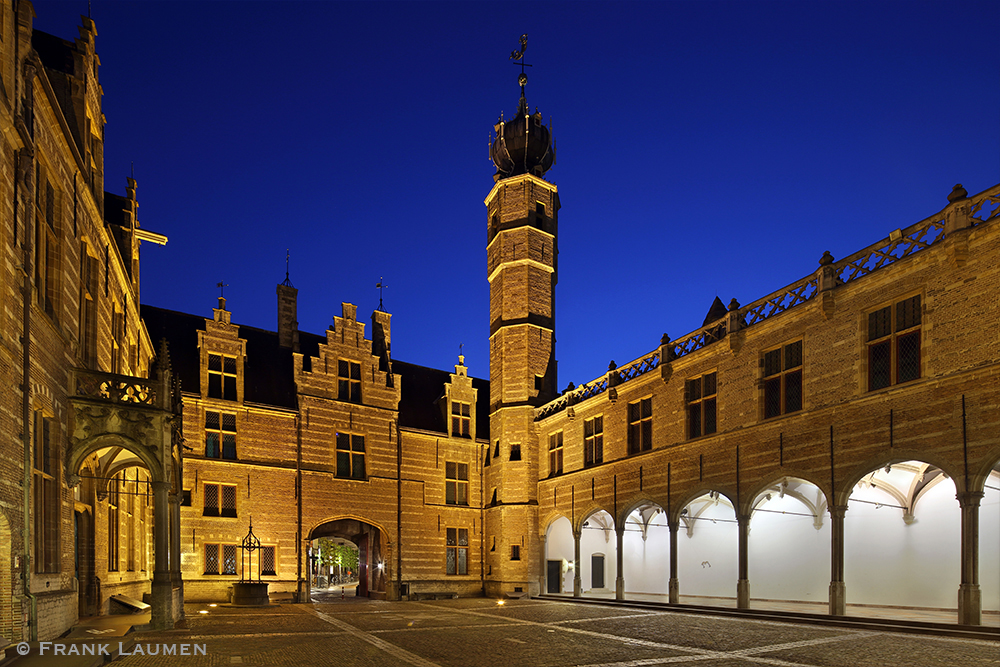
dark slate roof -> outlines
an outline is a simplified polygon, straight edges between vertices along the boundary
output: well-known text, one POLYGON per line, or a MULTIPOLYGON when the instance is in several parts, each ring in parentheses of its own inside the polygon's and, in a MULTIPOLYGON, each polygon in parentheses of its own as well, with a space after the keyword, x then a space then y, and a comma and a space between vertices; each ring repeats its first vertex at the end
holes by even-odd
POLYGON ((181 392, 200 393, 200 363, 197 332, 206 330, 204 317, 159 308, 143 304, 140 311, 155 352, 159 353, 161 340, 165 338, 168 344, 172 370, 181 383, 181 392))
POLYGON ((32 47, 38 54, 45 67, 70 75, 74 75, 74 57, 75 45, 71 42, 50 34, 37 30, 33 30, 32 37, 32 47))
MULTIPOLYGON (((238 325, 240 338, 246 341, 247 354, 244 370, 244 400, 251 402, 295 409, 296 405, 292 350, 279 346, 277 333, 244 325, 238 325)), ((160 340, 165 338, 168 343, 173 373, 180 379, 182 392, 200 393, 200 362, 197 331, 205 331, 205 317, 142 305, 141 314, 155 349, 159 349, 160 340)), ((450 372, 392 360, 392 372, 403 376, 399 410, 400 426, 447 434, 447 424, 437 402, 444 392, 444 384, 450 380, 450 372)), ((489 382, 473 377, 473 387, 479 390, 476 410, 477 438, 489 440, 489 382)), ((307 365, 309 358, 318 356, 320 344, 326 343, 326 337, 299 331, 300 350, 307 365)))
MULTIPOLYGON (((435 402, 444 394, 444 384, 450 381, 450 372, 417 365, 393 359, 392 364, 393 373, 402 375, 402 385, 399 409, 399 426, 443 433, 447 433, 447 423, 441 409, 435 402)), ((473 378, 473 387, 478 389, 476 412, 476 438, 489 440, 489 381, 473 378)))
POLYGON ((718 296, 716 296, 703 322, 703 327, 712 323, 725 316, 728 312, 725 306, 718 296))

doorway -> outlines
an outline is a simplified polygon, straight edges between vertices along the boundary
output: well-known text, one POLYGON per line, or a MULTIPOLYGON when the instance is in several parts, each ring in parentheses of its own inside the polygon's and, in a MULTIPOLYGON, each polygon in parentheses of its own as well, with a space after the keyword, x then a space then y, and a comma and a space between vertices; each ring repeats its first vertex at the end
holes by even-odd
POLYGON ((603 589, 605 586, 605 558, 603 554, 593 554, 592 557, 591 570, 592 578, 591 589, 603 589))
POLYGON ((547 593, 556 594, 561 593, 562 584, 561 580, 562 572, 562 564, 561 560, 547 560, 547 593))

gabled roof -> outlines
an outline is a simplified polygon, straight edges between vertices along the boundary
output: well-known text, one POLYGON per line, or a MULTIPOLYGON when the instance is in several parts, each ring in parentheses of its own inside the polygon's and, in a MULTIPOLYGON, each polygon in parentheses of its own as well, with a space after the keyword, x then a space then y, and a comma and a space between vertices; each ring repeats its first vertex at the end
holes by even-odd
MULTIPOLYGON (((278 333, 244 325, 239 325, 239 338, 246 340, 246 358, 244 368, 244 401, 292 409, 297 407, 292 349, 280 347, 278 333)), ((205 330, 205 317, 150 306, 141 305, 141 314, 155 349, 159 349, 160 339, 167 339, 173 374, 180 380, 182 392, 200 394, 200 354, 198 348, 198 332, 205 330)), ((447 423, 437 401, 444 393, 444 384, 450 381, 450 372, 393 360, 392 372, 402 376, 401 396, 399 406, 399 426, 447 434, 447 423)), ((473 388, 478 389, 476 412, 476 438, 489 440, 489 381, 472 377, 473 388)), ((318 356, 320 345, 326 342, 327 337, 299 331, 299 350, 307 359, 318 356)))

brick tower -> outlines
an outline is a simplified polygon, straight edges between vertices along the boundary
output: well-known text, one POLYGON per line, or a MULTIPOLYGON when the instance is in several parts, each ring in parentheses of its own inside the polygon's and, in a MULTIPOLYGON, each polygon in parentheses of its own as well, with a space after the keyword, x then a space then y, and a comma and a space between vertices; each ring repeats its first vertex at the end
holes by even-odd
POLYGON ((551 400, 556 393, 555 335, 554 331, 557 242, 557 212, 560 206, 556 186, 542 178, 554 160, 550 130, 542 124, 541 113, 530 114, 524 92, 526 75, 520 74, 521 95, 516 116, 506 123, 501 119, 494 127, 496 134, 489 153, 497 169, 494 186, 486 198, 488 225, 487 249, 490 290, 490 443, 484 475, 486 575, 485 594, 498 596, 519 592, 537 595, 542 571, 538 537, 537 484, 542 457, 534 427, 534 408, 551 400))

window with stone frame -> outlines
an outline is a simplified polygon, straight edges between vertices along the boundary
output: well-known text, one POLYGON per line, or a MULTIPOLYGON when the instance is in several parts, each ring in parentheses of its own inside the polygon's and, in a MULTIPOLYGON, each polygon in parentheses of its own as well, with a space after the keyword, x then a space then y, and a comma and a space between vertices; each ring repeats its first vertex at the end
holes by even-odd
POLYGON ((453 462, 446 462, 446 504, 453 505, 469 505, 468 482, 468 464, 453 462))
POLYGON ((97 359, 97 319, 98 275, 99 271, 98 260, 89 254, 89 247, 86 242, 82 242, 80 253, 80 284, 78 332, 80 344, 80 356, 84 366, 91 369, 96 369, 97 359))
POLYGON ((921 295, 916 295, 868 313, 867 353, 868 359, 868 390, 872 391, 921 378, 921 328, 921 295))
POLYGON ((126 373, 124 366, 124 348, 123 343, 125 336, 125 317, 124 312, 120 311, 117 304, 113 304, 112 309, 112 320, 110 334, 111 362, 111 373, 126 373))
POLYGON ((57 194, 46 170, 40 162, 36 162, 36 214, 34 260, 36 295, 36 302, 47 314, 56 319, 57 315, 58 281, 58 265, 60 258, 57 213, 58 215, 57 194))
POLYGON ((520 561, 520 545, 516 544, 511 545, 511 553, 510 560, 515 561, 520 561))
POLYGON ((60 515, 58 424, 44 414, 40 409, 34 412, 34 430, 33 434, 34 452, 33 478, 34 550, 35 572, 40 573, 55 573, 60 571, 59 552, 59 513, 60 515))
POLYGON ((799 340, 765 352, 761 361, 763 372, 763 414, 765 419, 801 410, 803 403, 803 384, 802 341, 799 340))
POLYGON ((205 569, 204 574, 209 575, 235 575, 237 572, 237 551, 238 545, 232 544, 228 544, 206 543, 204 546, 205 550, 205 569))
POLYGON ((685 400, 687 408, 688 430, 688 438, 694 438, 715 433, 717 429, 717 376, 715 371, 697 377, 688 379, 685 384, 685 400))
POLYGON ((510 447, 510 454, 509 461, 522 461, 521 450, 521 443, 512 443, 510 447))
POLYGON ((652 449, 652 407, 651 396, 628 404, 627 408, 628 428, 627 436, 628 444, 628 454, 635 454, 652 449))
POLYGON ((260 558, 261 576, 276 576, 276 546, 262 546, 260 549, 260 558))
POLYGON ((470 437, 471 411, 471 404, 464 402, 452 401, 451 406, 451 431, 453 436, 468 438, 470 437))
POLYGON ((236 440, 236 414, 214 411, 206 411, 205 432, 205 456, 209 458, 219 458, 233 460, 237 459, 236 440))
POLYGON ((338 432, 336 436, 336 477, 362 480, 366 479, 365 456, 365 439, 363 435, 338 432))
POLYGON ((234 485, 211 483, 204 483, 204 503, 203 516, 215 516, 232 518, 237 516, 236 497, 236 486, 234 485))
POLYGON ((468 529, 462 528, 446 528, 446 573, 449 575, 464 575, 468 574, 468 529))
POLYGON ((218 354, 208 354, 208 397, 232 401, 238 400, 237 385, 237 361, 236 357, 218 354))
POLYGON ((360 363, 342 359, 338 360, 338 400, 359 404, 362 402, 361 383, 361 367, 360 363))
POLYGON ((120 562, 120 510, 121 502, 120 489, 121 481, 120 477, 121 473, 116 473, 108 482, 108 527, 107 536, 108 558, 108 572, 119 572, 120 562))
POLYGON ((136 567, 136 497, 138 493, 137 489, 138 471, 134 471, 133 479, 129 479, 128 469, 124 472, 124 490, 126 494, 126 553, 127 571, 135 571, 136 567))
POLYGON ((584 421, 584 466, 589 467, 603 463, 603 414, 584 421))
POLYGON ((561 475, 563 471, 563 431, 559 431, 549 435, 549 444, 548 442, 550 467, 549 476, 561 475))

